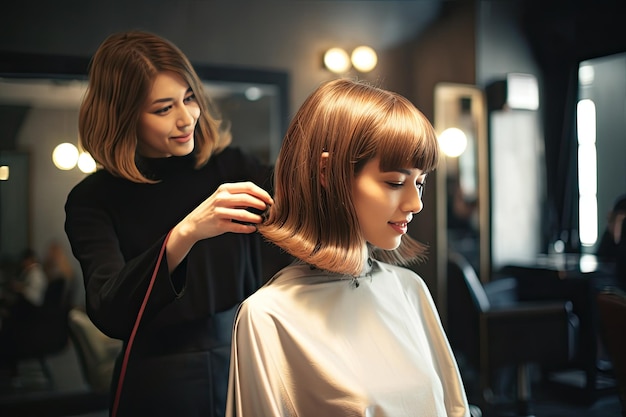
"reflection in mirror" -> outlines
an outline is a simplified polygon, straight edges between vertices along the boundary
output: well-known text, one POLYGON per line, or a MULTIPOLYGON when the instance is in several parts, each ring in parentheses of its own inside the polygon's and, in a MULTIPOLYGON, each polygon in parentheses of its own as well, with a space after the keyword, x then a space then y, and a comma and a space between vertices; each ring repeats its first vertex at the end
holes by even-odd
MULTIPOLYGON (((64 169, 55 167, 52 155, 58 144, 69 143, 79 148, 78 133, 78 110, 87 85, 86 78, 55 76, 17 76, 13 73, 3 78, 0 70, 0 124, 3 134, 0 140, 0 166, 9 166, 9 179, 0 182, 0 257, 5 275, 11 275, 10 267, 25 248, 30 247, 41 253, 51 241, 64 242, 67 251, 71 250, 63 229, 65 199, 72 187, 87 175, 74 163, 64 169)), ((253 74, 246 81, 246 74, 239 70, 228 73, 227 79, 203 79, 207 92, 230 127, 233 135, 233 145, 244 149, 266 163, 272 163, 277 156, 285 124, 286 75, 277 71, 273 78, 285 80, 285 84, 266 82, 268 72, 264 72, 261 82, 255 80, 253 74)), ((199 68, 198 74, 213 74, 205 68, 199 68)), ((0 274, 0 281, 6 279, 0 274)))
MULTIPOLYGON (((437 176, 439 207, 446 207, 446 215, 439 216, 438 229, 440 235, 437 260, 440 266, 445 265, 448 251, 455 251, 465 256, 474 267, 483 281, 488 281, 490 272, 488 172, 486 134, 486 112, 482 90, 470 85, 447 83, 438 83, 435 88, 435 121, 434 126, 439 138, 441 148, 445 155, 438 170, 441 174, 437 176)), ((441 278, 445 279, 445 269, 442 270, 441 278)))
MULTIPOLYGON (((60 250, 68 259, 73 278, 67 292, 71 304, 80 310, 85 308, 83 283, 80 266, 73 256, 64 230, 65 214, 64 207, 69 191, 88 174, 79 168, 78 116, 80 104, 87 88, 86 75, 88 59, 46 56, 0 52, 0 191, 0 310, 13 295, 8 282, 18 277, 20 270, 19 258, 26 248, 33 248, 42 262, 53 244, 60 246, 60 250), (70 163, 56 155, 56 166, 52 155, 60 143, 73 148, 74 156, 70 163)), ((282 71, 213 67, 197 65, 196 70, 222 117, 230 125, 234 146, 240 147, 263 162, 271 164, 276 159, 287 121, 288 74, 282 71)), ((0 402, 16 403, 21 407, 38 407, 31 402, 33 391, 45 393, 46 403, 57 403, 57 398, 71 397, 83 403, 81 395, 89 395, 89 407, 95 410, 106 409, 108 402, 108 390, 99 390, 90 377, 82 378, 80 372, 91 372, 80 360, 79 347, 76 343, 67 343, 61 353, 49 353, 44 362, 50 365, 53 386, 46 385, 49 379, 42 377, 42 367, 38 362, 24 358, 19 363, 17 373, 20 390, 0 389, 0 402)), ((8 376, 0 369, 0 384, 5 388, 8 376)))
POLYGON ((281 108, 279 87, 275 85, 247 82, 205 81, 204 86, 209 96, 216 104, 223 118, 229 123, 233 136, 233 145, 243 148, 248 152, 254 155, 264 163, 271 164, 277 157, 283 132, 280 113, 281 108))

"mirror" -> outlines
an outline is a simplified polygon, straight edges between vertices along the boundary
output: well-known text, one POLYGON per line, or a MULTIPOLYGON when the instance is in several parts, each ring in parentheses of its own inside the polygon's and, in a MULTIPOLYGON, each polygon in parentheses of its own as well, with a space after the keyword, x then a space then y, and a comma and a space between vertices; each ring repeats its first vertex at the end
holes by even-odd
POLYGON ((439 215, 437 228, 440 238, 437 253, 437 260, 441 271, 439 279, 445 283, 447 257, 448 251, 453 250, 465 256, 474 267, 482 281, 490 280, 489 181, 489 170, 487 141, 486 108, 483 92, 475 86, 451 83, 439 83, 435 86, 434 101, 434 125, 444 154, 437 174, 438 207, 445 208, 446 212, 439 215))
MULTIPOLYGON (((89 58, 47 56, 13 53, 0 53, 0 123, 3 133, 0 137, 0 166, 8 166, 9 178, 0 182, 0 285, 14 273, 11 267, 25 248, 33 248, 42 256, 50 242, 59 242, 71 254, 64 230, 65 213, 64 208, 66 197, 72 187, 87 175, 78 168, 60 170, 53 164, 52 153, 56 146, 65 141, 78 146, 78 110, 87 85, 86 77, 89 58)), ((208 93, 222 113, 223 118, 229 121, 233 135, 233 145, 238 146, 255 155, 263 162, 272 163, 277 155, 287 123, 288 76, 286 72, 196 65, 195 69, 204 83, 208 93)))

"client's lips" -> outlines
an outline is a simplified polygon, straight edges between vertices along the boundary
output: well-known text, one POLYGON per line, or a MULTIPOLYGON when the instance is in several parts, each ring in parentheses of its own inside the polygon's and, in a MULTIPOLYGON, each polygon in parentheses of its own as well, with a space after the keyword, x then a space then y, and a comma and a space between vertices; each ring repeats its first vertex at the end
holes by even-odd
POLYGON ((389 225, 395 230, 399 233, 403 234, 407 232, 408 226, 408 222, 402 221, 404 222, 388 222, 389 225))

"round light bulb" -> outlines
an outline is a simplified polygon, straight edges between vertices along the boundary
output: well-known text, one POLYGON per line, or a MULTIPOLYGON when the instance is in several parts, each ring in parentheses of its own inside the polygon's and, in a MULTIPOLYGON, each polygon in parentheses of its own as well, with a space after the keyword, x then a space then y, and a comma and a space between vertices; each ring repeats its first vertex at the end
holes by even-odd
POLYGON ((78 160, 79 155, 78 150, 74 144, 68 143, 62 143, 57 145, 53 152, 52 156, 53 162, 58 169, 65 170, 69 170, 73 169, 76 165, 78 160))
POLYGON ((254 86, 247 88, 244 93, 245 97, 250 101, 256 101, 260 99, 263 95, 263 94, 262 90, 258 87, 254 86))
POLYGON ((325 53, 324 58, 324 63, 327 69, 335 73, 341 74, 346 72, 350 67, 350 58, 347 52, 340 48, 331 48, 325 53))
POLYGON ((95 172, 96 168, 96 163, 89 153, 85 152, 81 152, 78 158, 77 164, 79 169, 84 173, 90 173, 95 172))
POLYGON ((465 150, 467 146, 467 138, 465 133, 461 130, 457 128, 448 128, 443 131, 439 136, 438 140, 441 148, 445 155, 452 157, 457 157, 461 155, 465 150))
POLYGON ((377 55, 373 48, 366 46, 360 46, 355 48, 351 56, 352 65, 360 72, 370 72, 376 67, 377 63, 377 55))

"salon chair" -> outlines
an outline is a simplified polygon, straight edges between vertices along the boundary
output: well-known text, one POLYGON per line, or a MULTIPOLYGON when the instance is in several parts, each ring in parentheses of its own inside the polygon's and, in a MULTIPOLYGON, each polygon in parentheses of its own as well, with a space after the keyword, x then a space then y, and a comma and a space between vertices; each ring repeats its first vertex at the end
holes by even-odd
POLYGON ((506 369, 515 369, 517 379, 515 404, 517 416, 532 416, 530 366, 565 362, 572 356, 576 334, 577 321, 568 302, 551 302, 523 303, 517 302, 515 280, 511 278, 502 278, 483 285, 469 262, 460 254, 451 251, 448 260, 448 314, 447 331, 452 349, 461 361, 478 373, 479 396, 478 401, 483 411, 494 407, 491 396, 497 372, 506 369))
POLYGON ((589 406, 603 396, 614 394, 616 389, 615 382, 598 366, 600 330, 596 294, 608 286, 615 286, 614 275, 606 266, 599 262, 595 270, 582 271, 577 255, 571 255, 558 261, 543 260, 544 265, 506 265, 498 272, 504 275, 514 277, 518 285, 518 299, 525 302, 571 302, 573 312, 579 319, 578 336, 575 348, 575 354, 568 363, 558 364, 546 370, 546 378, 552 390, 567 401, 589 406))
POLYGON ((122 348, 122 341, 108 337, 99 330, 89 318, 85 312, 74 307, 69 313, 69 319, 70 337, 75 347, 83 375, 93 392, 103 394, 109 393, 109 391, 116 359, 122 348))
POLYGON ((38 360, 49 388, 53 388, 55 384, 54 379, 47 362, 48 357, 61 353, 68 345, 69 340, 68 321, 68 309, 65 296, 66 280, 53 280, 48 283, 42 306, 37 308, 26 318, 19 323, 12 331, 12 341, 17 361, 38 360))

